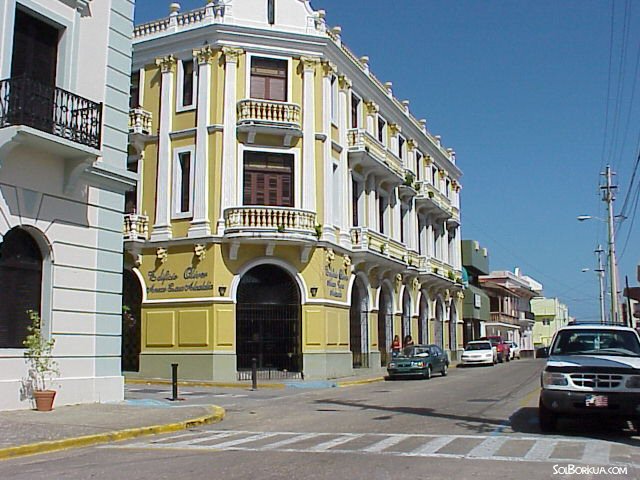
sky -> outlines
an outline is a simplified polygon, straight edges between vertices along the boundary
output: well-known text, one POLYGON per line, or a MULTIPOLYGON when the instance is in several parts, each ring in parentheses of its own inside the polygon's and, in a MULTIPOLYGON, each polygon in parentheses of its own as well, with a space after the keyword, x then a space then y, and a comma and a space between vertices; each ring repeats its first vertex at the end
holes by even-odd
MULTIPOLYGON (((329 26, 342 26, 342 39, 357 56, 369 55, 372 72, 383 82, 392 81, 395 97, 409 100, 413 116, 427 119, 428 130, 457 152, 457 164, 463 172, 461 197, 462 239, 474 239, 489 250, 490 270, 512 270, 516 267, 543 284, 545 297, 557 297, 569 306, 569 314, 580 319, 599 319, 598 281, 594 251, 598 243, 607 244, 606 222, 596 219, 579 223, 578 214, 606 219, 605 205, 600 198, 601 173, 609 162, 616 173, 614 183, 619 185, 614 210, 620 216, 626 195, 630 192, 624 219, 615 229, 620 285, 628 275, 630 286, 637 285, 638 248, 640 220, 635 220, 640 172, 630 187, 640 144, 640 86, 636 85, 640 52, 640 2, 629 0, 528 0, 311 0, 314 9, 325 9, 329 26)), ((137 23, 167 16, 169 1, 137 0, 135 16, 137 23)), ((205 0, 182 0, 182 12, 205 5, 205 0)))

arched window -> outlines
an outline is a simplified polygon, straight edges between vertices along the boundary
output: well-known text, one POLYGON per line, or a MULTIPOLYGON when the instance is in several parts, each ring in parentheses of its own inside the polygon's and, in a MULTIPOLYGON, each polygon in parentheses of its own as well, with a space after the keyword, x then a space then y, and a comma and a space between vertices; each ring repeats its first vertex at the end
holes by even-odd
POLYGON ((0 348, 23 348, 23 342, 27 333, 27 327, 30 323, 27 311, 32 309, 40 314, 43 258, 40 249, 32 236, 26 230, 19 228, 8 231, 0 245, 0 348))

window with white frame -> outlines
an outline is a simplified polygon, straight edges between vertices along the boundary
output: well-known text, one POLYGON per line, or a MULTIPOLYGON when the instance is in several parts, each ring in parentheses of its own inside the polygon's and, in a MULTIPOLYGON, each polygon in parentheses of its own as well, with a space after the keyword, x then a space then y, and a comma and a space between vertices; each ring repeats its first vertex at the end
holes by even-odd
POLYGON ((173 218, 187 218, 192 216, 193 204, 194 163, 195 155, 195 151, 194 147, 189 147, 174 150, 173 175, 173 218))
POLYGON ((362 100, 356 95, 353 92, 351 95, 351 112, 350 119, 351 123, 350 127, 354 129, 360 128, 361 116, 361 110, 362 100))
POLYGON ((364 194, 363 183, 354 178, 352 180, 352 223, 354 227, 360 226, 363 224, 362 217, 361 217, 364 213, 364 194))
POLYGON ((398 136, 398 153, 397 151, 398 157, 402 160, 404 160, 405 156, 406 142, 405 138, 402 136, 398 136))
POLYGON ((378 192, 378 202, 379 212, 378 225, 380 234, 385 234, 389 231, 388 222, 389 198, 388 194, 385 192, 378 192))
POLYGON ((386 146, 387 142, 387 125, 385 120, 380 116, 378 116, 377 135, 378 140, 384 145, 386 146))
POLYGON ((178 61, 178 78, 176 94, 176 110, 179 111, 189 110, 195 108, 195 98, 196 72, 193 58, 178 61))
POLYGON ((423 159, 423 155, 420 151, 416 150, 416 180, 421 180, 422 178, 423 159))
POLYGON ((288 90, 288 61, 284 59, 280 59, 256 57, 251 57, 250 86, 250 98, 286 102, 288 90))

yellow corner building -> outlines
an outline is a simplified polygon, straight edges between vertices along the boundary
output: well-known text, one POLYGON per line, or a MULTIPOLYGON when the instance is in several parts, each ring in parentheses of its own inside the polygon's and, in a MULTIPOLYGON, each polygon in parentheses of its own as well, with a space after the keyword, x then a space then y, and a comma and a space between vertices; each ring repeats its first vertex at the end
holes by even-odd
POLYGON ((135 27, 129 137, 129 167, 139 181, 126 200, 123 338, 123 370, 147 378, 169 378, 172 363, 179 363, 180 378, 223 382, 247 379, 254 359, 261 378, 337 378, 362 373, 379 373, 386 364, 394 336, 443 346, 454 359, 461 348, 463 295, 460 247, 459 171, 454 152, 410 113, 409 102, 395 99, 391 83, 381 83, 370 70, 367 57, 357 57, 342 43, 340 28, 326 25, 324 11, 314 11, 307 0, 206 1, 201 9, 183 13, 172 3, 168 17, 135 27))

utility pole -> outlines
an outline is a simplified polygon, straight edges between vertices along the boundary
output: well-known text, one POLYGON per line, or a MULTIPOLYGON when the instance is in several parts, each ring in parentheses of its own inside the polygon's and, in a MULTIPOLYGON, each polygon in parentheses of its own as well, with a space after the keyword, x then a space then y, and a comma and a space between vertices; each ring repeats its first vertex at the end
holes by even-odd
POLYGON ((619 320, 618 313, 619 309, 617 281, 617 267, 615 249, 615 235, 614 220, 613 203, 615 199, 614 191, 618 188, 612 185, 611 178, 612 174, 610 166, 608 164, 604 174, 606 178, 606 185, 600 187, 603 192, 603 201, 607 203, 608 211, 608 237, 609 249, 608 256, 610 275, 611 313, 610 322, 616 324, 619 320))
POLYGON ((602 255, 604 251, 601 245, 598 245, 595 251, 598 261, 598 267, 596 271, 599 279, 599 296, 600 314, 601 324, 607 324, 605 313, 604 281, 605 271, 603 267, 602 260, 602 255))

